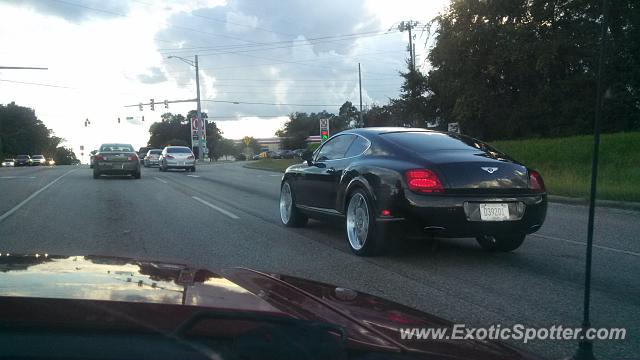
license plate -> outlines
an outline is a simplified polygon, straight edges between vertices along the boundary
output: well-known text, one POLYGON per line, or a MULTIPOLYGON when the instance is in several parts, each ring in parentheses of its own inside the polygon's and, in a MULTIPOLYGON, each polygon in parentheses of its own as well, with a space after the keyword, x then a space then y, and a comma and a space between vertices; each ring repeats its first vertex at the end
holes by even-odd
POLYGON ((509 219, 509 211, 508 204, 481 204, 479 205, 481 220, 484 221, 504 221, 509 219))

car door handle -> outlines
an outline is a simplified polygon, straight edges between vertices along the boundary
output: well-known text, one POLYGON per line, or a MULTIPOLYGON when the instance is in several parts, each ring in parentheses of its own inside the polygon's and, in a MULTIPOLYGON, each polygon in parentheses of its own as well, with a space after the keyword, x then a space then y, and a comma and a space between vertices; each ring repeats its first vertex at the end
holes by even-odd
POLYGON ((336 173, 336 170, 332 167, 330 168, 328 168, 325 172, 328 174, 332 174, 336 173))

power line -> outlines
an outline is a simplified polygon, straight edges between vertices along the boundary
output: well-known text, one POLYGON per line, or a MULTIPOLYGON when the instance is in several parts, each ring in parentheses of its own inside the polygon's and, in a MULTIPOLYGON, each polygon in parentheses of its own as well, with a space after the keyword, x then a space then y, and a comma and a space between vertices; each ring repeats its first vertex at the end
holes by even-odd
POLYGON ((285 103, 278 103, 256 102, 234 101, 228 100, 230 101, 224 100, 211 100, 203 99, 202 102, 225 103, 233 104, 252 105, 259 105, 282 106, 290 106, 313 107, 338 107, 343 105, 341 104, 307 104, 285 103))
POLYGON ((350 40, 354 38, 376 36, 396 33, 398 30, 389 30, 385 31, 379 30, 366 32, 328 36, 312 38, 284 40, 271 42, 255 43, 252 45, 236 45, 214 46, 202 46, 183 48, 162 48, 157 50, 164 52, 179 52, 195 50, 199 51, 212 50, 230 50, 246 48, 268 46, 302 42, 306 45, 309 42, 328 42, 350 40))
POLYGON ((21 84, 27 85, 31 85, 49 87, 58 88, 69 89, 78 90, 78 88, 71 87, 59 85, 47 84, 42 83, 28 82, 12 80, 4 79, 0 79, 0 81, 5 82, 21 84))

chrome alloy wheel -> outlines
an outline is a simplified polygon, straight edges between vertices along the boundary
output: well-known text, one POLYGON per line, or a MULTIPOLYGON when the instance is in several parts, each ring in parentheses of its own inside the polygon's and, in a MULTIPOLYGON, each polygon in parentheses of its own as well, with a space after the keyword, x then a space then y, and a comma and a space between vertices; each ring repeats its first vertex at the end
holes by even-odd
POLYGON ((352 248, 355 250, 359 250, 363 248, 369 231, 369 216, 368 207, 365 197, 360 193, 355 193, 350 199, 347 211, 347 218, 346 222, 348 239, 352 248))
POLYGON ((285 182, 281 188, 280 201, 280 214, 282 223, 288 224, 291 219, 292 213, 293 201, 290 186, 288 182, 285 182))

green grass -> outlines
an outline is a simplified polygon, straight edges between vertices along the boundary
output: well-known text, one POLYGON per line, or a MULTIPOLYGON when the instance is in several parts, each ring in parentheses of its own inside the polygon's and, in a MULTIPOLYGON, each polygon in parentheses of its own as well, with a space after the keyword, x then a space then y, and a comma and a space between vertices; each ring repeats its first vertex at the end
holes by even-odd
MULTIPOLYGON (((589 193, 593 136, 576 136, 563 138, 537 139, 506 141, 498 141, 491 144, 497 148, 541 173, 550 194, 556 195, 587 198, 589 193)), ((597 199, 631 201, 640 201, 640 132, 606 134, 601 136, 598 185, 597 199)))
POLYGON ((294 164, 298 164, 302 161, 298 159, 272 159, 266 158, 258 160, 246 162, 248 163, 243 166, 248 168, 264 170, 280 172, 285 172, 286 168, 294 164))

